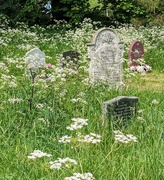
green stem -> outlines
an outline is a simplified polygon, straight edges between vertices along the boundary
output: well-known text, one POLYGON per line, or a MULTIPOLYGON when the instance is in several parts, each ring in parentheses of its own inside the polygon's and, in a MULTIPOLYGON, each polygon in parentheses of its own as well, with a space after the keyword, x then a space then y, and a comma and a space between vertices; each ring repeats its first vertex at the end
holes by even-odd
POLYGON ((34 84, 35 80, 34 82, 35 78, 35 72, 33 73, 30 69, 31 77, 31 81, 32 79, 31 86, 32 84, 31 92, 31 96, 29 100, 30 104, 30 111, 32 111, 32 106, 34 94, 34 84))

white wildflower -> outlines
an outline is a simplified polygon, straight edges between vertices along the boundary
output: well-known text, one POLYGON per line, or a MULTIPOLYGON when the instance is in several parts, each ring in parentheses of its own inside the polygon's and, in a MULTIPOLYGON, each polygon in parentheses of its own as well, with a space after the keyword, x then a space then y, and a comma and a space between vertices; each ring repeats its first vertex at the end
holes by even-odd
POLYGON ((156 105, 160 103, 155 99, 152 101, 152 104, 156 104, 156 105))
POLYGON ((13 88, 17 87, 17 84, 16 83, 11 81, 11 82, 8 83, 9 88, 10 87, 15 87, 13 88))
POLYGON ((69 100, 73 103, 78 102, 78 100, 74 98, 74 99, 69 100))
POLYGON ((91 134, 84 135, 84 136, 79 134, 78 137, 78 141, 81 142, 89 143, 96 144, 101 142, 101 136, 97 134, 93 133, 89 133, 91 134))
POLYGON ((74 130, 81 129, 83 126, 88 125, 88 119, 78 118, 72 118, 73 123, 69 126, 66 127, 66 129, 70 130, 74 130))
POLYGON ((143 113, 145 111, 142 109, 137 111, 139 113, 143 113))
POLYGON ((118 142, 124 143, 128 143, 133 141, 134 142, 138 142, 137 137, 133 136, 135 135, 129 134, 125 135, 120 131, 114 131, 115 137, 115 141, 118 142))
POLYGON ((80 98, 74 99, 76 98, 69 100, 73 103, 80 102, 84 104, 88 104, 87 103, 84 99, 80 98))
POLYGON ((126 134, 126 137, 130 140, 134 142, 138 142, 137 137, 133 136, 135 135, 130 134, 126 134))
POLYGON ((87 173, 82 174, 80 173, 73 173, 73 176, 67 177, 63 179, 65 180, 95 180, 95 179, 91 173, 89 172, 87 173))
POLYGON ((30 152, 30 156, 28 156, 28 159, 34 159, 38 157, 38 158, 45 157, 50 157, 53 155, 49 154, 48 154, 39 150, 34 150, 31 154, 30 152))
POLYGON ((46 122, 44 118, 38 118, 38 121, 46 122))
POLYGON ((17 63, 16 68, 21 69, 25 68, 21 65, 18 65, 17 63))
POLYGON ((36 103, 36 108, 40 109, 44 108, 45 104, 39 103, 37 105, 36 103))
POLYGON ((144 118, 139 116, 138 115, 137 120, 143 121, 144 119, 144 118))
POLYGON ((0 70, 4 71, 4 72, 8 73, 9 71, 8 67, 2 62, 0 62, 0 70))
POLYGON ((77 165, 78 164, 77 161, 68 157, 67 157, 63 159, 62 158, 58 158, 57 160, 49 162, 50 164, 50 169, 61 169, 63 166, 67 168, 71 167, 73 165, 77 165))
POLYGON ((72 136, 70 136, 64 135, 66 136, 62 136, 58 141, 58 142, 65 143, 71 142, 72 136))
POLYGON ((24 100, 20 98, 11 98, 7 100, 12 104, 19 103, 24 100))

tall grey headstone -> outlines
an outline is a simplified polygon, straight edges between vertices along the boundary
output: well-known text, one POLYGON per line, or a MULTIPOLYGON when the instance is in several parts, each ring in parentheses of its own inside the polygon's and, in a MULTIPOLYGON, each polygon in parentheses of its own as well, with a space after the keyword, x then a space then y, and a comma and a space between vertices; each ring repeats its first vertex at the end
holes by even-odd
POLYGON ((31 73, 28 71, 32 70, 30 71, 35 72, 39 69, 37 68, 44 67, 46 65, 45 58, 45 53, 43 52, 38 48, 35 48, 27 52, 25 56, 26 72, 29 76, 30 74, 31 73))
POLYGON ((103 103, 103 108, 104 114, 108 116, 109 118, 113 117, 114 121, 115 120, 119 119, 125 121, 123 120, 129 119, 133 117, 135 117, 136 113, 136 104, 138 101, 138 97, 132 96, 119 96, 103 103))
POLYGON ((123 80, 123 70, 122 59, 123 55, 124 43, 123 42, 119 42, 119 38, 114 30, 113 30, 109 28, 100 28, 94 35, 91 43, 87 45, 88 47, 88 55, 90 59, 90 69, 89 71, 90 75, 90 79, 92 82, 99 81, 103 80, 115 85, 119 85, 122 84, 123 80))

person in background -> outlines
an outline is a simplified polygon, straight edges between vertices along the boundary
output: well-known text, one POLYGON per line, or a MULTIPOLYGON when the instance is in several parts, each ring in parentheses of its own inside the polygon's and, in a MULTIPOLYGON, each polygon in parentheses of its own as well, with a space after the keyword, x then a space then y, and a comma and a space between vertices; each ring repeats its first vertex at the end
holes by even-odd
POLYGON ((51 1, 48 1, 46 5, 44 6, 46 9, 46 14, 50 13, 51 11, 52 6, 51 5, 51 1))

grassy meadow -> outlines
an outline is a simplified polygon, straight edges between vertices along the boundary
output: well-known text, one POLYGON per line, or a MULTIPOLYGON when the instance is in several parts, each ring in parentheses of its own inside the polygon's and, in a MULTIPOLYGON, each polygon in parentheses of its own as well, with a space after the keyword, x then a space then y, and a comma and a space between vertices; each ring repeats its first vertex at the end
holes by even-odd
POLYGON ((85 19, 79 28, 71 29, 67 23, 63 22, 59 22, 55 25, 45 27, 34 26, 30 28, 23 24, 19 24, 19 27, 14 29, 9 28, 7 20, 3 19, 0 30, 0 122, 0 180, 78 180, 82 179, 89 180, 164 180, 164 78, 164 62, 163 35, 164 27, 150 27, 152 28, 141 27, 137 29, 132 26, 121 26, 114 30, 119 34, 120 41, 125 42, 124 51, 124 85, 121 91, 111 87, 111 85, 103 82, 94 84, 90 82, 88 73, 89 61, 87 54, 87 43, 90 43, 93 35, 96 30, 101 27, 100 23, 93 22, 89 19, 85 19), (102 115, 102 103, 117 96, 135 96, 139 98, 137 105, 137 116, 129 121, 126 127, 121 126, 119 122, 114 122, 102 115), (135 39, 139 40, 143 43, 145 51, 144 61, 152 67, 152 71, 145 75, 127 70, 127 54, 130 43, 135 39), (29 78, 25 73, 25 53, 36 47, 40 48, 46 55, 46 63, 51 65, 39 69, 33 78, 29 78), (69 68, 60 69, 60 56, 62 52, 67 50, 74 50, 80 52, 79 68, 77 72, 69 68))

